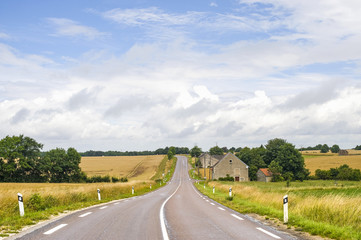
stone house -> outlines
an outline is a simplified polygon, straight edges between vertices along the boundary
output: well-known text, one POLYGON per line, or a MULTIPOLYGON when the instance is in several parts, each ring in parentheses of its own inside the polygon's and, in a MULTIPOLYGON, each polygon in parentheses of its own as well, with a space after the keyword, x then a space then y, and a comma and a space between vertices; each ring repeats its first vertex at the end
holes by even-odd
POLYGON ((272 172, 270 172, 268 168, 260 168, 257 172, 257 181, 266 182, 271 182, 273 177, 272 172))
POLYGON ((232 153, 226 153, 228 154, 222 156, 220 160, 210 167, 211 173, 211 178, 213 179, 217 179, 221 177, 226 177, 227 174, 232 177, 234 177, 235 181, 249 181, 249 175, 248 173, 249 167, 242 161, 232 153))

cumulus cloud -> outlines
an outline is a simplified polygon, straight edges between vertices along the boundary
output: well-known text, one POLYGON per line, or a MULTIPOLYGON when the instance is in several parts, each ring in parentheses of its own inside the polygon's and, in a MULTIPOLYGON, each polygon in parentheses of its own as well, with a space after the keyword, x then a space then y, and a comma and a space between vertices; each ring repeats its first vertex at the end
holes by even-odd
MULTIPOLYGON (((314 145, 320 143, 337 143, 345 147, 355 147, 361 132, 361 89, 358 72, 361 53, 359 24, 347 24, 347 22, 359 23, 357 5, 342 6, 335 1, 301 2, 295 3, 286 0, 270 1, 240 1, 240 8, 228 14, 201 12, 171 13, 156 7, 140 9, 114 9, 102 13, 103 17, 127 27, 157 29, 165 35, 176 32, 177 36, 168 41, 137 41, 121 53, 114 54, 108 49, 91 49, 77 57, 62 57, 73 66, 63 65, 39 54, 26 54, 11 46, 0 43, 0 113, 0 135, 27 134, 46 144, 46 148, 73 146, 83 150, 92 149, 153 149, 167 145, 186 145, 190 147, 196 142, 205 150, 216 144, 231 146, 257 146, 274 137, 283 137, 299 146, 314 145), (201 30, 211 34, 232 34, 238 31, 250 34, 262 33, 256 40, 238 39, 225 43, 199 41, 181 30, 195 31, 201 30), (339 63, 347 63, 347 74, 340 73, 330 74, 329 63, 337 67, 339 63), (323 70, 315 70, 311 67, 320 63, 325 66, 323 70), (255 9, 255 2, 265 4, 263 9, 255 9)), ((56 36, 79 37, 92 40, 108 35, 93 28, 65 18, 49 18, 48 22, 54 27, 56 36)), ((159 33, 147 30, 146 34, 159 33)))

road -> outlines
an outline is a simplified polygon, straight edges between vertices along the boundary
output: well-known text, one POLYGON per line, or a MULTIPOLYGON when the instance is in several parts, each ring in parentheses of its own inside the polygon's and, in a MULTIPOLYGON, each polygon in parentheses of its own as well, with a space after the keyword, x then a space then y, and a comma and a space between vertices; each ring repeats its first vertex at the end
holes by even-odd
POLYGON ((32 240, 47 239, 85 239, 89 240, 96 239, 150 239, 154 240, 181 239, 208 239, 297 239, 287 234, 273 229, 223 206, 200 194, 194 187, 188 175, 188 166, 186 157, 179 157, 173 179, 164 187, 145 195, 117 201, 85 209, 66 216, 36 229, 32 229, 14 236, 10 239, 32 240))

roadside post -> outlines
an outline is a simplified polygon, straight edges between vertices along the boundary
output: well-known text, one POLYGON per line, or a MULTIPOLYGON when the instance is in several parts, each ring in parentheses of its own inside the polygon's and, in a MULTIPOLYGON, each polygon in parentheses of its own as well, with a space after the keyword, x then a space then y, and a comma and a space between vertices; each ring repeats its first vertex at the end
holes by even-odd
POLYGON ((152 185, 150 183, 150 189, 152 189, 152 185))
POLYGON ((213 186, 213 195, 215 192, 215 186, 213 186))
POLYGON ((230 187, 229 190, 229 197, 232 197, 232 187, 230 187))
POLYGON ((22 194, 18 193, 18 197, 19 207, 20 215, 21 217, 24 216, 24 209, 23 198, 22 194))
POLYGON ((100 189, 97 189, 98 197, 99 202, 101 200, 100 189))
POLYGON ((132 186, 132 195, 134 195, 134 186, 132 186))
POLYGON ((286 195, 283 197, 283 201, 284 215, 284 223, 288 223, 288 195, 286 195))
POLYGON ((204 184, 204 190, 205 188, 205 182, 204 184))

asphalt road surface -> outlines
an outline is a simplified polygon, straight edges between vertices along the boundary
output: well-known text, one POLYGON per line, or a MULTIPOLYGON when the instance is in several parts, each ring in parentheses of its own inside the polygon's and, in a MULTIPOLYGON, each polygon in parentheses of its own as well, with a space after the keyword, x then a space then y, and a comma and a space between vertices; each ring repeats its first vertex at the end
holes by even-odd
POLYGON ((83 239, 89 240, 96 239, 149 239, 153 240, 182 239, 190 240, 195 239, 199 240, 222 239, 297 239, 292 236, 264 225, 246 216, 225 207, 200 194, 194 187, 188 175, 187 157, 179 157, 173 179, 164 187, 145 195, 117 201, 79 211, 39 227, 33 228, 12 237, 10 239, 34 240, 45 239, 74 239, 78 240, 83 239))

